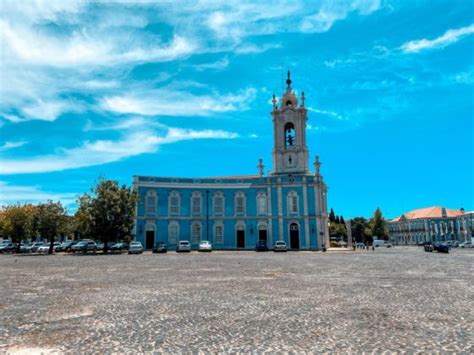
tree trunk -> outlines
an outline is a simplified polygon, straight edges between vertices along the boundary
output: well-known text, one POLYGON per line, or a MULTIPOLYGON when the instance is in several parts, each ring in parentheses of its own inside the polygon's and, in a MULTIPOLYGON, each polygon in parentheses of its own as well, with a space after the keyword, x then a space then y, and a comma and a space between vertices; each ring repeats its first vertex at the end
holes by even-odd
POLYGON ((108 243, 108 239, 107 236, 104 240, 103 252, 104 254, 108 254, 108 247, 107 249, 108 243))
POLYGON ((48 254, 52 254, 53 252, 54 241, 54 237, 50 239, 50 245, 49 249, 48 254))

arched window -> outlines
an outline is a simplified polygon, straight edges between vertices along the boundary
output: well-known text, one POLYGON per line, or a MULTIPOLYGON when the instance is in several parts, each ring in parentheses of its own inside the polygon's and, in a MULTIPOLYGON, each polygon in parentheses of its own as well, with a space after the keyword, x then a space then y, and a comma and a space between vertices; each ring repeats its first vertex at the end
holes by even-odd
POLYGON ((290 191, 288 194, 288 199, 287 197, 288 203, 288 213, 291 215, 298 215, 298 194, 295 192, 297 191, 290 191))
POLYGON ((171 244, 177 244, 179 239, 179 226, 178 222, 174 221, 171 221, 169 224, 168 229, 168 243, 171 244))
POLYGON ((234 206, 235 204, 235 215, 236 215, 240 216, 245 215, 246 209, 245 210, 246 201, 245 194, 242 192, 237 192, 235 195, 234 206))
POLYGON ((168 203, 168 207, 169 215, 172 216, 178 216, 180 213, 180 196, 178 192, 176 191, 172 191, 169 196, 168 203))
POLYGON ((202 212, 202 202, 201 193, 199 192, 194 192, 192 193, 191 202, 191 207, 192 215, 195 216, 200 216, 202 212))
POLYGON ((286 123, 284 128, 285 132, 285 146, 291 146, 295 145, 295 133, 294 124, 290 122, 286 123))
POLYGON ((199 221, 194 221, 191 226, 191 241, 192 243, 196 243, 200 242, 201 238, 201 233, 202 229, 201 224, 199 221))
POLYGON ((224 230, 224 226, 222 222, 216 222, 214 226, 214 242, 217 244, 222 244, 223 242, 224 230))
POLYGON ((257 214, 260 215, 266 215, 267 213, 267 197, 265 193, 263 192, 259 192, 257 196, 257 214))
POLYGON ((156 215, 157 205, 157 198, 156 191, 152 190, 150 190, 146 192, 145 203, 145 207, 146 215, 152 215, 152 216, 156 215))
POLYGON ((214 216, 223 216, 224 214, 224 197, 222 192, 216 192, 213 197, 213 212, 214 216))

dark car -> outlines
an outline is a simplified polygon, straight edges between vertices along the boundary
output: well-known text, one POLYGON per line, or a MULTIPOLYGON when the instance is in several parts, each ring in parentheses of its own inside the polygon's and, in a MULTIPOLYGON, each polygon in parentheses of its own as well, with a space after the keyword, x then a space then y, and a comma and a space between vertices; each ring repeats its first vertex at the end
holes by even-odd
POLYGON ((424 244, 424 251, 427 252, 433 252, 434 250, 433 244, 429 243, 425 243, 427 244, 424 244))
POLYGON ((255 250, 255 251, 259 252, 260 251, 266 251, 270 250, 268 248, 267 242, 264 240, 260 240, 256 243, 255 250))
POLYGON ((71 249, 73 245, 77 244, 77 241, 67 241, 65 242, 64 242, 59 246, 56 248, 55 249, 56 252, 71 252, 71 249))
POLYGON ((167 244, 163 242, 160 242, 156 243, 152 250, 153 253, 166 253, 167 251, 167 244))
POLYGON ((449 245, 445 243, 435 243, 433 246, 434 250, 438 252, 439 253, 449 253, 449 249, 450 249, 449 245))
POLYGON ((0 253, 12 253, 17 249, 17 245, 13 243, 9 242, 10 243, 2 243, 2 245, 0 247, 0 253))

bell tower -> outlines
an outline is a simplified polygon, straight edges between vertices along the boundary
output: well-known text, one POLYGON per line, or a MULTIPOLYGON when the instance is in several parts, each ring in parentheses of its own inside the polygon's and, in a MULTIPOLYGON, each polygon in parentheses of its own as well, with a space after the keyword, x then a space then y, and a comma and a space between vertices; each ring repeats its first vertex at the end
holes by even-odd
POLYGON ((273 158, 273 175, 284 174, 305 174, 309 173, 308 166, 308 149, 306 143, 306 131, 307 111, 304 106, 305 101, 304 92, 301 95, 301 105, 298 105, 298 99, 292 90, 291 83, 290 71, 288 71, 288 77, 286 81, 287 86, 286 91, 281 98, 278 106, 275 94, 272 99, 273 106, 272 115, 274 139, 273 158))

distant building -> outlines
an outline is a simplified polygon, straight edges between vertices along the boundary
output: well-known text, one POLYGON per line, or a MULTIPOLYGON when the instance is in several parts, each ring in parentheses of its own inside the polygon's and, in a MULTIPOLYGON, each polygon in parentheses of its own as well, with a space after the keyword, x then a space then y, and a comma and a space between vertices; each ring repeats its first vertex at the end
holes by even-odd
POLYGON ((389 237, 392 242, 396 244, 416 244, 422 242, 433 241, 431 242, 456 240, 460 242, 470 241, 474 234, 473 228, 474 212, 465 213, 462 209, 458 210, 448 209, 443 207, 435 206, 416 210, 405 213, 398 217, 388 222, 389 237))
POLYGON ((273 146, 273 171, 265 177, 263 162, 259 160, 257 175, 195 178, 134 176, 134 184, 139 196, 135 227, 135 239, 142 242, 148 250, 158 241, 166 242, 172 248, 181 240, 189 240, 195 248, 201 240, 210 240, 217 249, 253 249, 258 240, 266 240, 270 247, 276 240, 284 240, 291 250, 319 250, 323 242, 328 244, 327 188, 320 173, 320 163, 317 155, 314 162, 315 172, 311 173, 308 166, 309 153, 306 142, 306 131, 307 111, 303 92, 298 99, 291 87, 290 73, 288 72, 287 88, 278 103, 274 95, 272 100, 273 146))

